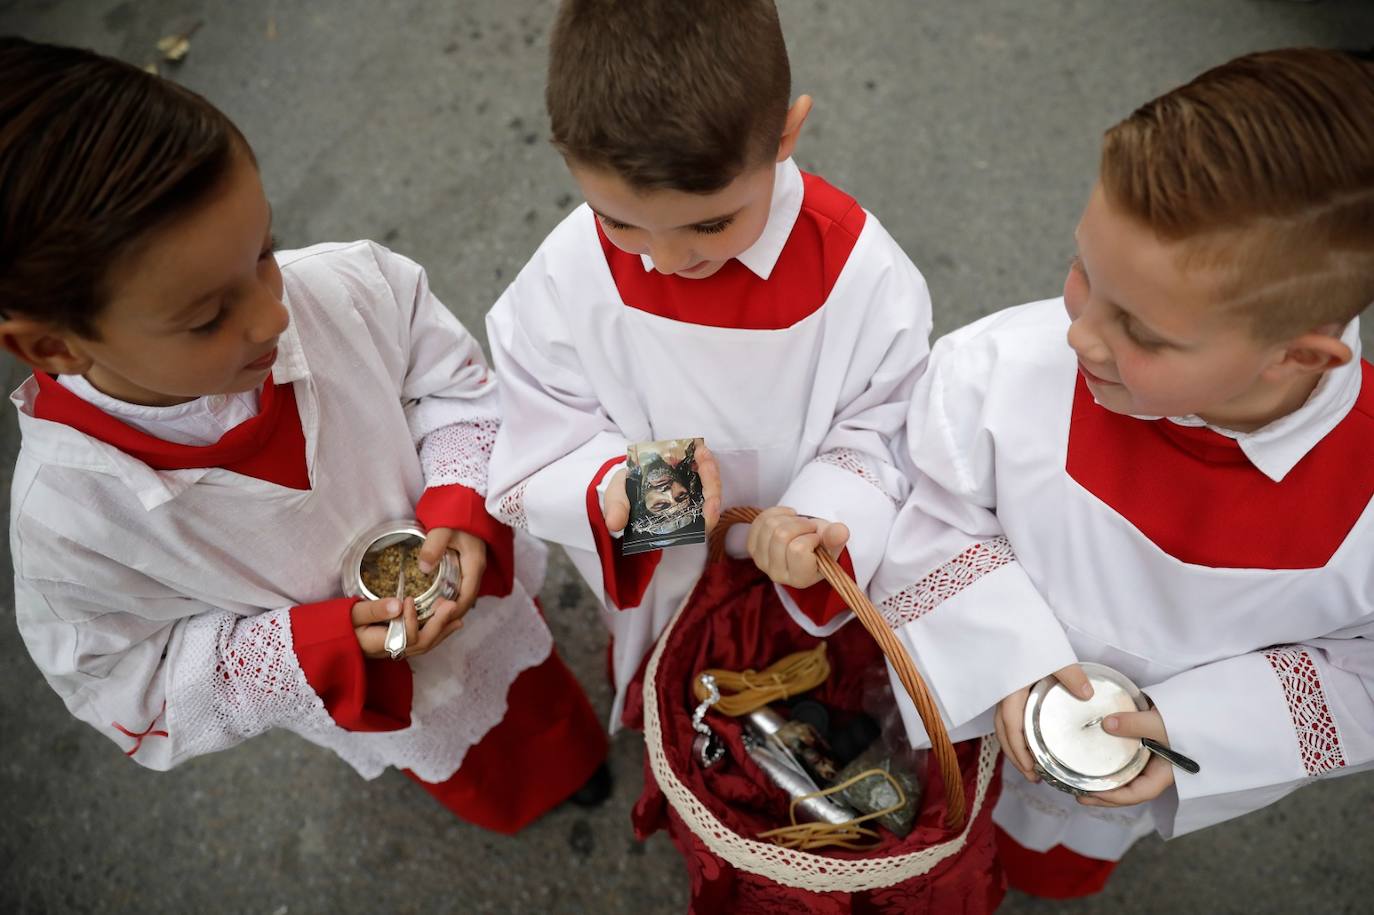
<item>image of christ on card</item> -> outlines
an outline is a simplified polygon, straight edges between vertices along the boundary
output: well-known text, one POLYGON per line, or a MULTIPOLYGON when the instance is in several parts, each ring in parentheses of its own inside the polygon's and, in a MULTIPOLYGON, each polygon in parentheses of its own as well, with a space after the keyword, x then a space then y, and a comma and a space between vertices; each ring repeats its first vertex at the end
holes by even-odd
POLYGON ((626 493, 630 506, 629 521, 622 540, 622 555, 628 555, 677 545, 705 542, 704 498, 702 482, 697 469, 694 455, 702 440, 694 438, 644 442, 630 445, 627 451, 626 493))

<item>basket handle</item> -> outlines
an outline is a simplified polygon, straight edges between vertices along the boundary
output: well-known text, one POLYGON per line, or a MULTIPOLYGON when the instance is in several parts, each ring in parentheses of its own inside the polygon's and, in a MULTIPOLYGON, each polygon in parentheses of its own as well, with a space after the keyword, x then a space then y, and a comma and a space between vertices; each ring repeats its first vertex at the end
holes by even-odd
MULTIPOLYGON (((932 749, 943 778, 947 805, 946 826, 954 830, 962 829, 966 815, 966 803, 963 781, 954 747, 939 711, 923 679, 906 651, 863 591, 822 546, 816 550, 821 573, 874 639, 895 670, 916 708, 932 744, 932 749)), ((751 522, 762 513, 760 509, 751 507, 736 507, 724 510, 710 534, 709 561, 717 561, 724 555, 725 533, 732 525, 751 522)))

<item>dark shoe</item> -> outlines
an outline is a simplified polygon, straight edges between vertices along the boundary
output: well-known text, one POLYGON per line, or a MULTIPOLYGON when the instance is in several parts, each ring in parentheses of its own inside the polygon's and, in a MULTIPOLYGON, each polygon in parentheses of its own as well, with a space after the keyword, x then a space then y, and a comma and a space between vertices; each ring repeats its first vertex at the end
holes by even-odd
POLYGON ((586 782, 568 798, 569 803, 580 807, 589 808, 600 806, 607 800, 611 793, 613 785, 613 779, 607 763, 603 762, 586 782))

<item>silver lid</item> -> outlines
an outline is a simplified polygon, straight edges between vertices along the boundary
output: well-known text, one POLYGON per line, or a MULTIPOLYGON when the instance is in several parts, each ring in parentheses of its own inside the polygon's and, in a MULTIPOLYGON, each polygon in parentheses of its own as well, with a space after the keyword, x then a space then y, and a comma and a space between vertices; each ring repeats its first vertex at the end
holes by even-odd
POLYGON ((1082 700, 1072 694, 1053 677, 1046 677, 1032 688, 1025 710, 1025 737, 1039 772, 1050 785, 1070 793, 1079 794, 1110 790, 1125 785, 1139 774, 1148 762, 1149 754, 1138 739, 1117 737, 1102 729, 1100 721, 1110 714, 1148 709, 1148 702, 1137 686, 1120 672, 1101 664, 1081 663, 1094 691, 1092 699, 1082 700))
MULTIPOLYGON (((376 525, 359 535, 349 547, 344 556, 341 579, 343 593, 347 596, 371 600, 389 598, 395 594, 376 595, 363 582, 362 569, 366 555, 395 544, 412 540, 422 544, 426 534, 417 520, 397 520, 376 525)), ((456 555, 451 551, 446 551, 428 589, 415 598, 417 617, 421 622, 431 615, 438 600, 455 598, 458 592, 460 571, 456 555)))

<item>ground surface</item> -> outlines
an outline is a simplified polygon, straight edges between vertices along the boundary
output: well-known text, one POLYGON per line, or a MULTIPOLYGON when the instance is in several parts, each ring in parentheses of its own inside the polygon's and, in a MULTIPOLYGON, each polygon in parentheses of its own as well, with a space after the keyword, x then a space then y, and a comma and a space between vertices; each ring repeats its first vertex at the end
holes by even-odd
MULTIPOLYGON (((456 822, 395 773, 364 783, 335 758, 288 734, 274 734, 162 775, 124 761, 110 741, 71 719, 32 666, 7 611, 0 616, 0 795, 0 909, 15 912, 453 912, 668 913, 684 911, 686 888, 677 854, 662 836, 636 844, 626 817, 641 784, 638 738, 622 734, 615 744, 616 794, 600 811, 558 810, 516 840, 489 835, 456 822)), ((939 3, 908 0, 780 0, 798 90, 817 99, 797 158, 866 202, 931 281, 940 333, 1004 305, 1057 294, 1103 129, 1158 92, 1240 52, 1283 45, 1374 45, 1374 4, 1230 0, 1118 3, 1066 0, 939 3)), ((575 190, 547 143, 541 93, 550 4, 547 0, 375 0, 195 2, 188 0, 0 0, 0 32, 84 45, 142 64, 154 59, 157 38, 201 22, 185 63, 163 71, 214 100, 235 118, 256 148, 285 244, 374 237, 428 265, 434 289, 474 332, 482 333, 481 315, 573 200, 575 190)), ((1365 912, 1374 910, 1374 777, 1359 776, 1318 785, 1246 819, 1169 843, 1145 841, 1127 858, 1106 895, 1068 907, 1010 896, 1006 912, 1365 912)), ((601 709, 610 701, 602 678, 604 639, 586 594, 560 561, 543 594, 560 647, 601 709)), ((7 476, 16 445, 12 409, 5 414, 1 466, 7 476)), ((0 555, 0 603, 10 603, 9 562, 0 555)), ((21 377, 7 361, 10 388, 21 377)))

